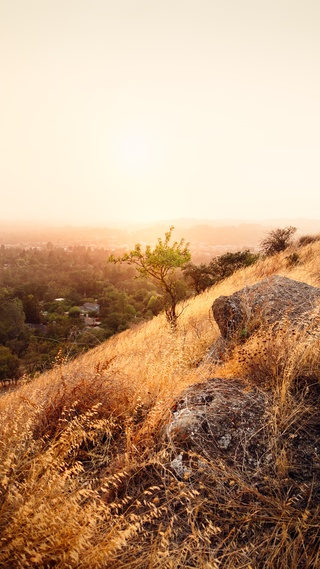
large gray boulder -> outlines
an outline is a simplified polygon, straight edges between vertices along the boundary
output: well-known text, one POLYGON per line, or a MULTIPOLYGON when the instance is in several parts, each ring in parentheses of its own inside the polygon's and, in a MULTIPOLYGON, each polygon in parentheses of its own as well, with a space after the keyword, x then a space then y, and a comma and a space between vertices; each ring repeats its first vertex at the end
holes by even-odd
POLYGON ((240 475, 263 491, 264 481, 279 475, 279 461, 283 455, 290 457, 290 463, 284 476, 284 484, 295 485, 300 492, 301 484, 305 484, 304 490, 306 497, 310 491, 310 484, 314 484, 316 491, 320 493, 320 450, 319 446, 320 396, 320 384, 312 382, 309 387, 304 400, 305 406, 302 414, 290 417, 284 429, 274 429, 274 395, 269 391, 264 391, 255 386, 249 385, 245 380, 232 378, 213 378, 204 383, 193 385, 186 389, 176 401, 172 409, 171 419, 165 429, 165 438, 172 450, 171 469, 181 478, 198 476, 213 463, 240 475))
POLYGON ((320 288, 277 275, 265 279, 255 285, 246 287, 229 296, 220 296, 214 302, 212 308, 214 317, 219 327, 223 339, 228 340, 237 336, 245 337, 250 332, 265 324, 273 324, 287 319, 289 323, 296 325, 317 325, 319 321, 319 312, 318 308, 320 300, 320 288))
POLYGON ((224 459, 229 466, 240 464, 242 469, 247 472, 256 471, 260 463, 270 459, 266 452, 265 426, 266 420, 266 413, 269 407, 269 396, 254 387, 248 389, 248 384, 239 379, 225 379, 215 378, 203 383, 194 385, 187 389, 177 401, 172 414, 172 418, 167 428, 167 435, 174 450, 174 458, 171 464, 172 468, 181 476, 190 468, 189 456, 191 452, 200 454, 206 459, 224 459))

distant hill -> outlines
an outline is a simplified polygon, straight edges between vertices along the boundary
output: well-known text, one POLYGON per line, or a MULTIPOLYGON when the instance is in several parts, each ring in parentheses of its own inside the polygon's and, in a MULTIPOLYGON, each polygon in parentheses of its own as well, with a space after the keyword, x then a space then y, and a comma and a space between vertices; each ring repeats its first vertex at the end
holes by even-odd
POLYGON ((201 220, 184 219, 180 220, 171 220, 143 227, 131 232, 130 237, 135 242, 153 243, 168 230, 172 224, 175 228, 174 236, 176 240, 183 238, 190 243, 191 249, 198 250, 204 245, 211 247, 224 249, 228 248, 232 249, 237 248, 258 248, 261 241, 270 230, 279 227, 286 227, 291 225, 298 228, 297 234, 300 235, 308 233, 315 234, 320 232, 320 220, 292 219, 268 220, 258 222, 238 220, 201 220))
POLYGON ((267 232, 276 227, 284 227, 292 225, 298 228, 298 234, 315 233, 320 233, 320 220, 304 219, 274 219, 254 221, 246 220, 222 220, 172 219, 150 224, 127 224, 125 228, 121 223, 108 226, 48 226, 37 224, 0 223, 0 244, 30 246, 44 246, 49 242, 61 246, 85 245, 87 246, 113 248, 118 247, 132 247, 135 242, 153 243, 167 231, 172 224, 175 228, 174 236, 176 240, 183 238, 190 243, 191 249, 199 249, 199 244, 217 248, 221 247, 240 248, 256 248, 267 232))

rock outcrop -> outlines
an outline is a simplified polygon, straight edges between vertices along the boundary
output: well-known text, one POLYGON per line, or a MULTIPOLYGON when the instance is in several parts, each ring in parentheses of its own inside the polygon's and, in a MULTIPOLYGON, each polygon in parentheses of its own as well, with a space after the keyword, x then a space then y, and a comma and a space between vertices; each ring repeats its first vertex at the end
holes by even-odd
POLYGON ((264 480, 276 478, 281 474, 285 484, 293 485, 298 489, 304 483, 306 497, 310 489, 310 484, 314 484, 314 491, 320 494, 320 386, 319 382, 310 385, 303 415, 292 416, 281 432, 274 432, 274 413, 272 393, 250 386, 244 380, 213 378, 204 383, 194 385, 183 392, 172 410, 172 418, 166 429, 165 436, 172 448, 172 460, 170 466, 179 478, 196 476, 213 460, 215 464, 224 464, 223 469, 230 468, 263 492, 264 480), (287 466, 286 457, 291 457, 287 466))
POLYGON ((212 457, 224 459, 230 467, 240 463, 247 472, 256 471, 260 463, 269 460, 266 453, 265 436, 265 417, 268 407, 268 396, 255 388, 249 389, 247 384, 240 380, 217 379, 209 379, 206 383, 194 385, 185 391, 177 402, 173 412, 172 419, 167 429, 167 434, 175 451, 175 457, 171 466, 176 470, 177 474, 182 475, 190 470, 189 452, 200 453, 204 458, 211 459, 212 457))
POLYGON ((214 302, 212 308, 214 317, 219 327, 223 339, 228 340, 235 337, 244 337, 251 331, 266 324, 273 324, 286 319, 295 325, 316 324, 320 322, 319 312, 316 308, 320 301, 320 289, 282 276, 271 276, 252 286, 246 287, 230 296, 220 296, 214 302))

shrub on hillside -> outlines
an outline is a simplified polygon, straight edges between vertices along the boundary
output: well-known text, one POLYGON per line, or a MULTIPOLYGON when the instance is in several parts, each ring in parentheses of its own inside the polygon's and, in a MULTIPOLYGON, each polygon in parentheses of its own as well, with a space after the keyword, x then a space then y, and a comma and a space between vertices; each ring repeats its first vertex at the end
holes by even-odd
POLYGON ((301 247, 320 241, 320 234, 316 235, 304 235, 299 238, 297 243, 298 247, 301 247))
POLYGON ((298 229, 292 226, 289 226, 285 228, 280 228, 270 231, 265 238, 261 241, 260 246, 262 253, 266 256, 271 256, 283 251, 289 247, 292 243, 292 237, 295 232, 298 229))

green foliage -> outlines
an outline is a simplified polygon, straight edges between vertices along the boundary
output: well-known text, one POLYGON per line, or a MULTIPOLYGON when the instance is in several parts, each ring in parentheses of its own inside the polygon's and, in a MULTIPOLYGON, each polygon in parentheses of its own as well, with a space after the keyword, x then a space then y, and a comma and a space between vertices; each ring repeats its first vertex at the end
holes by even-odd
POLYGON ((20 333, 24 331, 25 327, 25 316, 22 303, 19 299, 15 298, 13 299, 2 299, 0 302, 0 343, 4 344, 8 340, 16 338, 20 333))
POLYGON ((149 244, 143 252, 140 243, 136 244, 133 250, 117 258, 112 255, 109 257, 109 261, 115 263, 126 263, 134 266, 141 276, 150 278, 159 285, 162 290, 164 301, 167 319, 170 325, 175 328, 179 314, 176 311, 177 304, 181 298, 181 288, 177 273, 178 269, 182 269, 190 262, 191 258, 190 252, 188 246, 184 239, 170 243, 174 227, 172 225, 169 231, 165 233, 165 239, 158 238, 157 243, 153 249, 149 244))
POLYGON ((160 313, 163 309, 164 308, 163 301, 161 295, 152 295, 149 300, 147 307, 148 311, 151 311, 151 313, 156 315, 160 313))
POLYGON ((171 226, 169 231, 165 233, 165 240, 159 239, 153 250, 149 244, 143 253, 142 248, 140 243, 136 244, 133 250, 125 254, 121 257, 115 258, 112 254, 108 260, 115 263, 120 262, 125 262, 130 265, 134 265, 140 274, 145 277, 151 277, 165 286, 167 276, 174 274, 175 269, 183 267, 192 259, 188 248, 188 244, 183 239, 178 242, 170 243, 174 227, 171 226))
POLYGON ((81 333, 78 338, 78 345, 87 348, 92 348, 100 344, 106 339, 108 335, 103 329, 99 328, 85 328, 81 333))
POLYGON ((14 355, 8 347, 2 346, 0 344, 0 381, 7 379, 11 379, 17 377, 19 368, 19 361, 18 357, 14 355))
POLYGON ((22 298, 23 309, 25 314, 26 321, 29 323, 33 323, 37 324, 41 322, 41 309, 40 304, 33 294, 29 294, 22 298))
POLYGON ((257 261, 259 255, 253 253, 247 249, 248 250, 233 252, 228 252, 218 257, 212 262, 213 274, 216 269, 216 271, 220 280, 226 278, 235 272, 235 271, 253 264, 257 261))
POLYGON ((292 226, 289 226, 285 228, 279 228, 271 231, 267 234, 266 238, 261 241, 260 246, 262 253, 266 256, 272 256, 288 248, 292 243, 292 237, 295 232, 298 229, 292 226))
POLYGON ((258 260, 259 256, 260 255, 252 253, 248 248, 247 250, 234 252, 228 252, 220 256, 213 259, 208 265, 204 264, 196 265, 189 263, 183 271, 186 277, 191 281, 191 285, 198 295, 201 292, 233 274, 237 270, 253 264, 258 260))
POLYGON ((79 319, 81 313, 79 308, 75 306, 70 309, 68 313, 69 318, 74 318, 79 319))
POLYGON ((209 287, 213 285, 214 281, 212 273, 210 266, 203 263, 199 265, 196 265, 192 263, 188 263, 183 271, 186 278, 191 281, 191 285, 194 289, 197 294, 199 294, 209 287))

